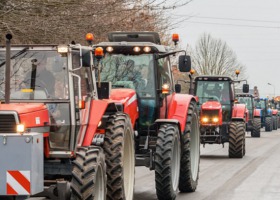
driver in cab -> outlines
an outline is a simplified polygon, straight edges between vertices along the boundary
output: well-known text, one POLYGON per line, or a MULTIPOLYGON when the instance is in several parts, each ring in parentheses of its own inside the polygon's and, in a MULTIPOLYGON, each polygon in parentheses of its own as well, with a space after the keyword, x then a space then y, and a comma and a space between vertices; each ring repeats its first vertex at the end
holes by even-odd
POLYGON ((47 59, 45 58, 40 59, 40 60, 35 58, 31 61, 32 63, 32 70, 27 73, 23 82, 27 88, 32 88, 32 87, 36 88, 36 87, 43 90, 46 90, 49 95, 54 95, 55 89, 55 78, 52 72, 48 71, 47 68, 47 59), (33 83, 33 87, 32 85, 33 83))

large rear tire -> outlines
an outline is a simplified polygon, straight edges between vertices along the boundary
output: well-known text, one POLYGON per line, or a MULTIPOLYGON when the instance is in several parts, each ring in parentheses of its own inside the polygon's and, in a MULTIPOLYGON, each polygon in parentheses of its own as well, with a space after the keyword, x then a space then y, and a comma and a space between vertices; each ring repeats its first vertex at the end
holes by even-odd
POLYGON ((265 117, 265 131, 269 132, 272 131, 272 117, 271 116, 269 117, 265 117))
POLYGON ((244 146, 245 138, 245 123, 243 122, 237 121, 233 121, 235 122, 231 122, 229 128, 229 157, 232 158, 242 158, 245 153, 245 144, 244 146))
POLYGON ((120 199, 125 200, 129 200, 133 199, 134 188, 135 170, 135 164, 134 135, 130 119, 127 114, 121 113, 117 113, 117 114, 110 116, 108 120, 107 125, 104 141, 104 148, 107 167, 107 200, 116 200, 120 199))
POLYGON ((198 121, 198 114, 196 104, 193 100, 190 104, 188 111, 187 121, 184 133, 183 132, 182 139, 183 143, 182 150, 182 154, 180 170, 179 189, 182 192, 194 192, 196 189, 198 183, 199 175, 200 152, 200 133, 198 121))
POLYGON ((94 146, 88 147, 79 147, 76 155, 76 159, 73 163, 73 167, 71 185, 72 192, 71 199, 76 200, 104 200, 106 197, 106 173, 105 156, 102 149, 98 147, 94 146))
POLYGON ((253 121, 253 130, 251 132, 251 137, 260 137, 261 125, 261 119, 259 118, 254 118, 253 121))
POLYGON ((155 160, 155 176, 156 190, 157 196, 159 200, 175 199, 178 187, 180 171, 181 149, 179 131, 177 125, 169 124, 162 124, 159 129, 157 141, 156 145, 155 160))

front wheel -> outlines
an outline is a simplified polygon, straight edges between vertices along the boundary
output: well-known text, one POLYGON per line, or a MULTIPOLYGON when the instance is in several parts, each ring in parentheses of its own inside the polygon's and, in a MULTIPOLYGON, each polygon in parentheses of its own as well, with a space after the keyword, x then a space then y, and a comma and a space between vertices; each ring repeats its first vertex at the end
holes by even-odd
POLYGON ((134 139, 132 127, 130 119, 126 114, 122 113, 117 113, 117 114, 110 116, 107 125, 103 147, 104 147, 105 154, 107 167, 107 178, 108 176, 107 185, 107 200, 114 200, 118 199, 127 200, 133 200, 134 187, 135 167, 134 139))
POLYGON ((98 147, 94 146, 88 147, 79 147, 76 155, 76 159, 73 163, 73 167, 71 185, 72 192, 71 199, 76 200, 83 200, 87 199, 92 200, 104 200, 106 197, 106 172, 105 157, 102 149, 98 147))
POLYGON ((185 130, 182 136, 183 145, 182 149, 183 149, 181 161, 180 175, 179 184, 179 190, 182 192, 194 192, 196 189, 198 182, 199 174, 200 152, 200 133, 198 121, 198 114, 196 104, 193 100, 189 106, 187 120, 185 130))
POLYGON ((269 117, 265 117, 265 131, 271 132, 273 128, 272 116, 271 118, 271 116, 269 117))
POLYGON ((159 129, 157 141, 156 145, 155 160, 155 172, 156 190, 157 196, 159 200, 172 199, 176 199, 176 193, 178 188, 180 168, 181 151, 179 131, 177 125, 169 124, 162 124, 159 129))
POLYGON ((245 123, 243 122, 237 121, 233 121, 235 122, 231 122, 229 128, 229 157, 232 158, 242 158, 245 154, 245 144, 244 146, 245 140, 245 123))
POLYGON ((260 137, 261 125, 261 119, 259 118, 254 118, 253 121, 253 130, 251 132, 251 137, 260 137))
POLYGON ((273 125, 273 130, 277 130, 278 126, 277 121, 277 117, 275 116, 272 117, 273 125))

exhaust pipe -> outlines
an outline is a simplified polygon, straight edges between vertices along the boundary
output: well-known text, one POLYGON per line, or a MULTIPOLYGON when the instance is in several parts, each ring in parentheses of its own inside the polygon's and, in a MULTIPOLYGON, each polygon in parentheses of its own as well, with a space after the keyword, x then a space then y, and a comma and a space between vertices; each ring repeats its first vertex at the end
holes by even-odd
POLYGON ((11 80, 10 75, 10 68, 11 62, 10 58, 11 52, 11 42, 12 36, 11 34, 7 34, 6 37, 6 61, 5 78, 5 103, 8 104, 10 103, 10 78, 11 80))

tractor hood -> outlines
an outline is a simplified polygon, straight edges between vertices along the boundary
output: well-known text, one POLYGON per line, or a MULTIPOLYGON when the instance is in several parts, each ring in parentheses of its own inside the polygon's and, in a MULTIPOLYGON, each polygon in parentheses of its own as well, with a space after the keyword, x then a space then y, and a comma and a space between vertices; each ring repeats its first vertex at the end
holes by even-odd
POLYGON ((37 127, 36 132, 39 132, 44 133, 49 132, 49 128, 50 120, 49 113, 47 107, 42 103, 12 103, 10 104, 0 104, 0 119, 5 118, 6 120, 5 121, 1 121, 0 126, 0 132, 5 133, 12 133, 16 131, 16 126, 15 126, 17 123, 24 124, 25 128, 26 131, 31 132, 35 130, 33 128, 37 127), (38 127, 42 127, 39 130, 38 127))
POLYGON ((114 101, 115 102, 126 103, 128 101, 132 101, 136 100, 136 91, 132 89, 127 89, 127 88, 125 89, 113 89, 111 90, 110 99, 114 101), (133 98, 132 100, 130 99, 133 98))
POLYGON ((122 111, 126 113, 130 116, 133 127, 139 115, 138 112, 138 108, 137 95, 135 90, 126 88, 124 89, 112 89, 111 92, 110 96, 110 100, 116 103, 120 103, 122 106, 122 111))
POLYGON ((46 106, 44 104, 40 103, 29 103, 31 104, 25 103, 14 103, 10 104, 0 104, 0 110, 3 111, 16 111, 20 116, 20 114, 24 114, 38 111, 47 109, 46 108, 46 106))
POLYGON ((216 101, 208 101, 204 103, 203 103, 201 107, 202 110, 221 110, 222 108, 220 102, 216 101))

